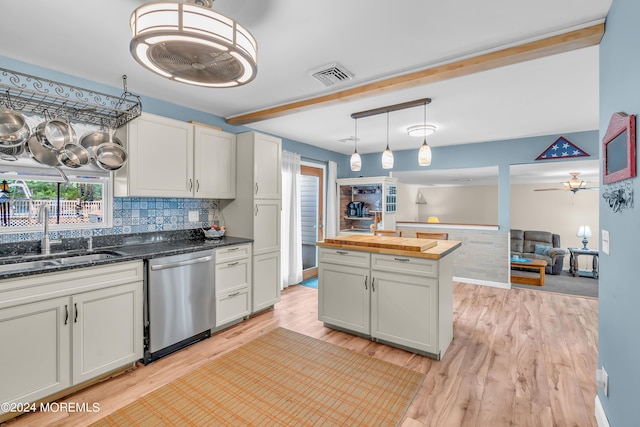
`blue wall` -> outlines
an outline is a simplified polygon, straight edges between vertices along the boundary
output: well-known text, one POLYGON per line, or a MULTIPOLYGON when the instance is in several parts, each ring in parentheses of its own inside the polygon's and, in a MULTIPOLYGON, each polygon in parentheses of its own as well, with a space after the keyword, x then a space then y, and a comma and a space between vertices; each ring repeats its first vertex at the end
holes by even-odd
MULTIPOLYGON (((599 398, 612 427, 640 426, 640 336, 638 332, 640 324, 640 288, 636 264, 638 260, 637 248, 640 229, 640 216, 635 207, 614 214, 605 200, 601 199, 599 212, 601 229, 610 231, 610 255, 600 252, 599 311, 599 354, 598 367, 604 366, 609 376, 609 397, 599 390, 599 398)), ((614 0, 606 20, 605 33, 600 46, 600 137, 604 136, 612 113, 623 112, 629 114, 640 114, 640 57, 638 49, 640 38, 640 2, 636 0, 614 0)), ((636 177, 629 180, 636 195, 640 194, 640 179, 636 177)), ((601 195, 606 188, 600 188, 601 195)))

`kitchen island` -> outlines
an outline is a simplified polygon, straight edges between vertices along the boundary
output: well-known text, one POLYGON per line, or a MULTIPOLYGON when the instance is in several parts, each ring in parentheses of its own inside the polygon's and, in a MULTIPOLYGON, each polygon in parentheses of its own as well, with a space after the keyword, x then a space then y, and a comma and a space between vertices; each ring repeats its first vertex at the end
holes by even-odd
POLYGON ((319 247, 318 260, 319 270, 318 291, 318 307, 319 319, 328 327, 362 336, 439 360, 443 356, 453 337, 453 257, 449 255, 462 245, 457 241, 357 235, 359 236, 341 236, 316 243, 319 247))

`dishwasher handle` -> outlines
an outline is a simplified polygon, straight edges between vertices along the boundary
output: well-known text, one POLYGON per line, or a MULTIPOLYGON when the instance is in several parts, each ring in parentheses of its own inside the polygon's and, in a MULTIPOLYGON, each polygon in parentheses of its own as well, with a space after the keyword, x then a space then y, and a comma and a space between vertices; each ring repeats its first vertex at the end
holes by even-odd
POLYGON ((195 264, 208 262, 213 260, 213 255, 187 260, 177 262, 173 263, 153 265, 151 266, 151 270, 160 270, 180 267, 183 266, 191 265, 195 264))

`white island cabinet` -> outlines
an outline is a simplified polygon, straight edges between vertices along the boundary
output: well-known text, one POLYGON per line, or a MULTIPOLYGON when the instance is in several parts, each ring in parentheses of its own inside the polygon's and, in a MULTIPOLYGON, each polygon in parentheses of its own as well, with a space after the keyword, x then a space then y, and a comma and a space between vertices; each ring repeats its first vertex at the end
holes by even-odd
POLYGON ((336 247, 319 243, 319 304, 318 308, 319 318, 326 326, 353 333, 437 359, 442 357, 453 337, 452 256, 445 256, 459 246, 459 242, 447 242, 450 252, 432 248, 435 258, 425 258, 426 252, 409 256, 395 249, 386 254, 383 247, 366 248, 347 245, 336 247))
POLYGON ((181 197, 220 199, 231 199, 235 197, 236 163, 236 144, 235 135, 209 127, 172 119, 147 113, 143 113, 140 117, 128 123, 124 130, 118 130, 116 136, 121 139, 128 152, 128 160, 125 166, 114 173, 114 192, 116 196, 181 197))
MULTIPOLYGON (((9 279, 0 280, 0 335, 4 349, 0 353, 0 366, 4 367, 0 386, 0 402, 23 404, 62 396, 66 390, 73 390, 107 374, 132 365, 143 356, 143 274, 142 261, 133 261, 9 279)), ((0 411, 0 422, 18 414, 0 411)))

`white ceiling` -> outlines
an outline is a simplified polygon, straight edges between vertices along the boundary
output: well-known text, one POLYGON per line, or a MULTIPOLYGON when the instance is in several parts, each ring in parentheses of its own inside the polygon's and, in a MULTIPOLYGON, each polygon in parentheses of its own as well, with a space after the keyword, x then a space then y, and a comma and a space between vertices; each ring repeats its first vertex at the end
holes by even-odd
MULTIPOLYGON (((3 18, 1 55, 121 88, 121 75, 128 75, 128 90, 137 94, 150 96, 227 118, 267 108, 322 95, 412 71, 576 29, 604 20, 612 0, 541 0, 528 2, 508 0, 403 0, 398 1, 362 0, 309 2, 296 0, 215 0, 214 9, 233 18, 246 27, 258 39, 258 77, 248 85, 230 89, 206 89, 169 81, 142 68, 129 54, 129 18, 133 9, 147 2, 143 0, 88 1, 84 0, 2 1, 0 9, 3 18), (327 88, 309 76, 310 70, 338 61, 356 76, 349 82, 327 88)), ((427 121, 438 128, 429 141, 433 147, 598 129, 598 50, 595 46, 410 89, 314 109, 246 125, 253 128, 345 154, 353 152, 352 143, 338 142, 355 134, 351 113, 427 97, 434 99, 427 109, 427 121)), ((422 107, 390 113, 390 146, 395 150, 418 148, 422 140, 405 135, 406 126, 423 123, 422 107)), ((358 120, 359 152, 366 153, 383 151, 386 137, 386 116, 380 115, 358 120)))

